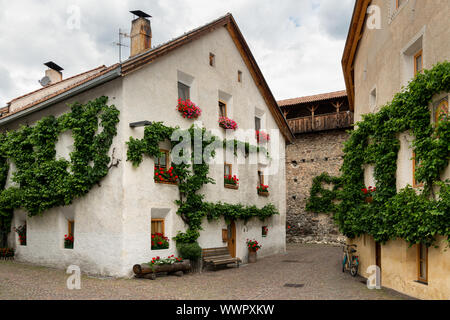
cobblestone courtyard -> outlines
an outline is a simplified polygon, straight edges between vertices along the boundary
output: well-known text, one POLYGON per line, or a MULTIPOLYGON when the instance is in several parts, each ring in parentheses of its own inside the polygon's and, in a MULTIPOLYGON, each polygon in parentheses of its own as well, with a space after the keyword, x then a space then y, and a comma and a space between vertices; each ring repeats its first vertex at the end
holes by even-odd
POLYGON ((287 253, 259 259, 257 263, 236 268, 205 272, 201 274, 188 274, 180 278, 173 276, 161 277, 154 281, 143 279, 118 279, 108 278, 104 279, 83 275, 81 281, 81 290, 68 290, 66 286, 67 275, 65 271, 9 261, 0 261, 0 300, 9 299, 246 299, 251 300, 278 299, 405 299, 409 298, 390 290, 369 290, 362 282, 363 278, 353 278, 347 273, 341 273, 339 260, 342 254, 342 248, 333 246, 288 244, 287 253), (285 287, 285 284, 302 284, 302 287, 285 287))

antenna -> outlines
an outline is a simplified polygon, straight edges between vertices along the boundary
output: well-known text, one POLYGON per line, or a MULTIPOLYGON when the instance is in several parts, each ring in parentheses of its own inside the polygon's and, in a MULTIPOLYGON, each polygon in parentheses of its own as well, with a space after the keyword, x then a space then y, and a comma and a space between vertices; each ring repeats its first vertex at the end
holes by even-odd
POLYGON ((113 42, 113 44, 118 46, 119 48, 119 63, 123 62, 122 61, 122 47, 130 47, 122 43, 122 38, 125 37, 129 38, 130 36, 130 35, 124 32, 119 28, 119 42, 113 42))

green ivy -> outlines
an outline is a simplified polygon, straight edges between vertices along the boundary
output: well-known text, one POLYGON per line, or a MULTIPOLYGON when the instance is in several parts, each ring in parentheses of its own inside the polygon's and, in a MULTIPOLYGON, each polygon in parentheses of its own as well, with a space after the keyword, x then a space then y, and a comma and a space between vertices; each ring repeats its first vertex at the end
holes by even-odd
POLYGON ((311 191, 311 197, 307 205, 310 210, 334 212, 334 218, 343 234, 351 238, 366 234, 372 235, 377 242, 385 242, 391 239, 401 238, 412 244, 421 243, 432 245, 436 240, 436 235, 446 236, 450 242, 449 181, 441 182, 440 176, 448 165, 450 152, 450 123, 447 116, 434 125, 430 122, 431 116, 429 105, 436 94, 450 91, 450 62, 436 64, 431 70, 425 70, 423 74, 419 74, 399 93, 377 113, 364 115, 363 120, 357 123, 356 129, 350 132, 350 137, 344 146, 344 162, 341 168, 341 177, 335 181, 337 187, 342 185, 342 190, 336 190, 332 193, 321 194, 325 198, 319 201, 316 196, 324 191, 315 183, 311 191), (415 137, 413 148, 420 165, 416 170, 416 179, 425 184, 422 193, 408 186, 397 193, 396 184, 397 159, 400 146, 397 135, 408 131, 415 137), (374 175, 377 189, 373 198, 373 203, 365 203, 365 197, 361 190, 364 186, 364 164, 375 165, 374 175), (329 204, 335 199, 341 200, 340 204, 333 206, 329 204), (436 189, 440 189, 438 194, 434 194, 436 189))
MULTIPOLYGON (((167 127, 161 122, 155 122, 145 127, 143 139, 135 139, 131 137, 128 143, 127 160, 132 162, 134 166, 138 166, 143 160, 144 154, 154 158, 160 156, 159 143, 166 140, 171 140, 172 150, 178 143, 183 142, 182 136, 190 137, 190 154, 180 154, 179 156, 187 159, 186 163, 176 164, 172 162, 173 173, 179 177, 178 184, 180 199, 175 201, 179 207, 177 213, 188 226, 187 231, 178 233, 174 238, 177 243, 195 243, 199 237, 202 226, 202 222, 205 217, 210 220, 217 219, 222 216, 228 221, 242 219, 246 221, 254 216, 263 219, 279 213, 273 205, 268 205, 259 210, 256 206, 249 206, 204 202, 204 195, 199 193, 205 184, 215 184, 215 180, 209 177, 209 159, 203 158, 204 152, 208 147, 213 158, 215 154, 215 150, 220 147, 226 148, 227 141, 221 142, 206 129, 193 126, 186 130, 180 130, 181 139, 173 142, 171 138, 175 130, 179 130, 179 127, 167 127), (195 145, 195 138, 201 138, 202 146, 195 145)), ((239 149, 244 151, 246 156, 252 152, 266 151, 265 149, 236 140, 232 140, 231 144, 236 155, 239 149)))
POLYGON ((108 173, 110 160, 108 154, 114 137, 117 133, 116 126, 119 121, 119 111, 113 106, 107 106, 108 97, 101 97, 85 104, 75 103, 71 105, 71 112, 58 117, 49 116, 42 119, 33 126, 22 126, 17 130, 0 134, 0 224, 1 236, 0 241, 6 242, 6 236, 9 232, 14 209, 22 208, 27 211, 30 216, 41 214, 46 210, 54 207, 68 205, 76 198, 84 195, 108 173), (74 150, 70 155, 70 161, 63 159, 56 159, 56 151, 55 147, 60 134, 69 130, 73 133, 74 145, 74 150), (12 176, 12 181, 17 185, 5 189, 6 180, 8 175, 10 162, 15 163, 16 169, 12 176), (97 135, 100 124, 103 129, 97 135))
POLYGON ((333 212, 337 210, 337 205, 333 202, 338 199, 339 197, 338 193, 341 187, 342 189, 342 180, 338 177, 332 177, 327 173, 322 173, 322 174, 314 178, 310 193, 310 198, 306 205, 306 210, 311 212, 324 213, 333 212), (323 187, 323 183, 330 185, 332 185, 332 189, 330 190, 323 187))

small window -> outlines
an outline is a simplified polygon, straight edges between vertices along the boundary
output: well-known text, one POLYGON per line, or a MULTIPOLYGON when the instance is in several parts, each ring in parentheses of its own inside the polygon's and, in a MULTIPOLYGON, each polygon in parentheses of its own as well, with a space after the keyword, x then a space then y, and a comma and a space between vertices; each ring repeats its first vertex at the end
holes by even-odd
POLYGON ((375 110, 377 103, 377 91, 375 87, 371 92, 370 94, 369 101, 370 110, 373 111, 375 110))
POLYGON ((422 50, 421 50, 415 54, 414 57, 414 75, 418 75, 417 74, 422 72, 423 70, 423 59, 422 50))
POLYGON ((222 117, 226 117, 227 115, 227 106, 225 102, 219 100, 218 104, 219 106, 219 116, 222 117))
POLYGON ((232 165, 230 164, 225 164, 224 167, 224 175, 227 176, 232 176, 232 165))
POLYGON ((242 72, 240 71, 238 71, 238 82, 242 82, 242 72))
POLYGON ((255 129, 256 131, 260 131, 261 129, 261 118, 257 117, 255 117, 255 129))
POLYGON ((417 265, 418 281, 426 283, 428 282, 428 248, 426 245, 422 244, 418 244, 417 247, 417 265))
POLYGON ((435 104, 435 106, 433 114, 433 119, 434 123, 436 123, 448 116, 449 111, 449 107, 447 98, 442 99, 442 100, 435 104))
POLYGON ((259 185, 264 185, 264 176, 262 171, 258 171, 258 179, 259 185))
POLYGON ((74 231, 75 225, 73 220, 69 220, 68 223, 68 235, 72 236, 73 238, 74 234, 74 231))
POLYGON ((155 161, 155 167, 158 168, 165 169, 169 168, 169 151, 161 149, 161 151, 160 149, 161 154, 155 161))
POLYGON ((209 62, 210 66, 214 67, 215 65, 215 55, 212 53, 210 53, 209 56, 209 62))
POLYGON ((180 82, 178 82, 178 98, 185 101, 186 100, 190 99, 190 87, 180 82))
POLYGON ((419 162, 416 158, 415 152, 413 152, 413 186, 415 188, 423 187, 424 185, 418 181, 416 180, 416 176, 415 171, 416 173, 416 168, 420 166, 420 160, 419 162))
POLYGON ((151 233, 152 235, 159 234, 163 234, 163 236, 165 231, 164 228, 164 219, 152 219, 151 222, 151 233))
POLYGON ((267 237, 268 233, 268 226, 263 226, 262 229, 262 237, 267 237))

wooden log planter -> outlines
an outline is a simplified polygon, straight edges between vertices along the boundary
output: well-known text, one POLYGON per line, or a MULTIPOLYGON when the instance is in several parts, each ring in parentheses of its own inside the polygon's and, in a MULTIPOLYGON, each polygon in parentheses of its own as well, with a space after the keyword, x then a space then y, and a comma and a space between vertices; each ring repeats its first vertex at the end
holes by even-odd
POLYGON ((144 278, 148 279, 155 280, 158 273, 163 273, 172 274, 177 276, 181 276, 185 273, 189 272, 191 269, 191 264, 189 260, 184 260, 184 261, 171 264, 154 265, 153 267, 146 263, 141 264, 137 264, 133 266, 133 270, 136 278, 144 278))

